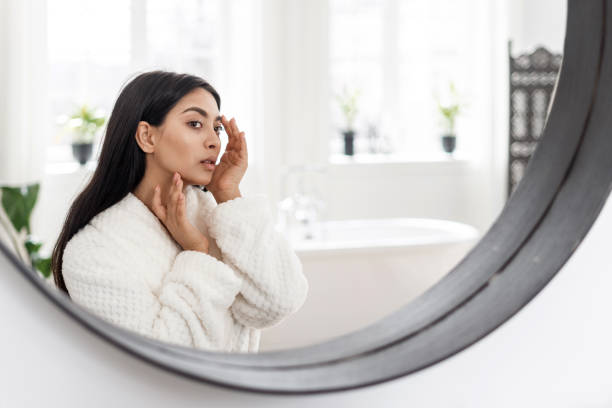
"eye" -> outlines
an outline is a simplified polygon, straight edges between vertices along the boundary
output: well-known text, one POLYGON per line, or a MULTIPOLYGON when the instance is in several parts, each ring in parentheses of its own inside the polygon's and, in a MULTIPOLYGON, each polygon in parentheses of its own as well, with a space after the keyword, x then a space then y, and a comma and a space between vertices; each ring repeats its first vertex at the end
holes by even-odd
POLYGON ((221 126, 217 126, 216 128, 215 126, 215 130, 217 133, 221 133, 219 132, 223 131, 223 127, 221 126))
POLYGON ((186 123, 190 124, 188 125, 195 128, 201 128, 202 126, 202 122, 198 121, 190 121, 186 123), (193 126, 194 123, 199 125, 193 126))

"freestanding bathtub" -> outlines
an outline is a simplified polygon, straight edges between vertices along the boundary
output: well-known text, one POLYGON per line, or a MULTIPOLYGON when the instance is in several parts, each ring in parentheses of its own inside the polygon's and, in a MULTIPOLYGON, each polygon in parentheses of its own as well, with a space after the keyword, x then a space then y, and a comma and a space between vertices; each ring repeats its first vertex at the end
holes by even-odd
POLYGON ((277 325, 262 331, 260 351, 287 349, 314 344, 364 327, 395 311, 422 293, 442 278, 478 242, 479 234, 475 227, 453 221, 416 218, 393 218, 387 219, 333 221, 319 222, 318 237, 314 239, 298 239, 292 234, 286 234, 302 263, 309 285, 308 297, 301 309, 277 325))

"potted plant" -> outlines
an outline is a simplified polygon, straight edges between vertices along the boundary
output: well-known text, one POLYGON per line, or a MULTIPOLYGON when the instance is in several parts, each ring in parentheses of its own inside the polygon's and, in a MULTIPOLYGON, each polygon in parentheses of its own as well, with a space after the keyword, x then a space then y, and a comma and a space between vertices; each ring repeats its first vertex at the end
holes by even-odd
POLYGON ((455 87, 454 83, 451 81, 449 85, 449 97, 447 102, 443 103, 437 100, 437 107, 443 121, 445 132, 441 137, 442 142, 442 146, 445 152, 452 154, 456 146, 456 132, 455 128, 457 116, 463 111, 463 105, 460 103, 458 94, 455 87))
POLYGON ((357 102, 361 92, 358 88, 350 92, 345 85, 341 94, 336 95, 336 99, 345 118, 346 122, 346 126, 342 131, 344 139, 344 151, 345 155, 354 155, 354 140, 355 136, 354 123, 357 111, 357 102))
POLYGON ((72 149, 74 158, 83 166, 91 157, 93 144, 97 134, 104 124, 106 119, 99 110, 90 109, 85 103, 77 109, 68 122, 68 126, 71 130, 72 134, 72 149))
POLYGON ((40 184, 37 183, 26 186, 20 187, 0 186, 0 198, 1 206, 0 211, 2 216, 8 218, 18 236, 17 238, 20 242, 16 242, 17 249, 24 248, 27 253, 27 257, 22 255, 24 261, 29 262, 33 268, 42 274, 45 279, 51 277, 51 258, 43 256, 40 252, 43 243, 39 241, 32 235, 30 227, 30 219, 32 211, 36 203, 38 196, 40 184))

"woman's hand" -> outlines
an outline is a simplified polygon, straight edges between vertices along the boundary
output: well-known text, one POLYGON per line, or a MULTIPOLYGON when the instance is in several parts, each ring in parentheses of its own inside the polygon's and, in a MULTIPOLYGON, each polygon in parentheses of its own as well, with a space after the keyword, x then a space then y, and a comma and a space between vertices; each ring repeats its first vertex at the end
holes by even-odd
POLYGON ((165 207, 161 202, 161 190, 159 186, 156 186, 153 199, 153 213, 160 219, 177 243, 185 250, 190 250, 203 252, 208 254, 209 247, 209 243, 206 237, 194 226, 189 222, 186 216, 185 203, 185 196, 182 191, 183 183, 179 174, 175 173, 173 179, 172 186, 169 190, 165 207))
POLYGON ((214 171, 210 183, 205 187, 216 197, 224 194, 233 193, 239 191, 239 184, 245 174, 248 164, 248 154, 244 132, 240 132, 233 117, 229 122, 223 115, 221 120, 228 137, 228 143, 225 151, 214 171))

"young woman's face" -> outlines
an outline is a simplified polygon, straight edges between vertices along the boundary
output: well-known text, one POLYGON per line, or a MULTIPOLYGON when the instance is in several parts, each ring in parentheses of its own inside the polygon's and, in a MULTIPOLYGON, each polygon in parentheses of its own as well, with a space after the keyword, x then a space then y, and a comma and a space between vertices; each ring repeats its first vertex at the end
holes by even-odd
POLYGON ((222 127, 221 120, 215 99, 211 93, 202 88, 196 88, 181 99, 168 113, 162 125, 153 128, 157 135, 157 141, 153 157, 157 165, 167 172, 171 177, 175 171, 181 175, 184 185, 206 185, 210 182, 213 172, 208 166, 201 162, 206 159, 212 159, 216 164, 221 148, 220 134, 222 127))

